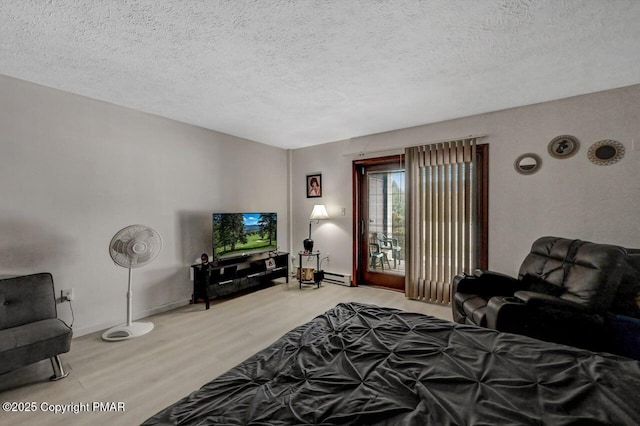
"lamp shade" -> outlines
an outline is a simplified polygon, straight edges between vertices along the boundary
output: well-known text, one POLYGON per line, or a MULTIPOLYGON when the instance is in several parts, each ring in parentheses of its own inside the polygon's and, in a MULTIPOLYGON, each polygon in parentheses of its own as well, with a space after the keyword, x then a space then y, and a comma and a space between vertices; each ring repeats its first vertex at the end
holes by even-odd
POLYGON ((329 219, 329 216, 325 207, 325 205, 314 205, 313 209, 310 216, 310 220, 322 220, 329 219))

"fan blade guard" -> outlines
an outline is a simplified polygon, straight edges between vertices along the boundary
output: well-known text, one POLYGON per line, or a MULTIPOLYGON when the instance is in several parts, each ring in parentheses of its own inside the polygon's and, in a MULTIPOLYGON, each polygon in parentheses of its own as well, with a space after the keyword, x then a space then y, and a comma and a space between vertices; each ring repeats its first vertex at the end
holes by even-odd
POLYGON ((143 266, 154 260, 158 255, 162 247, 162 240, 160 234, 152 228, 144 225, 130 225, 117 232, 113 237, 109 245, 110 256, 117 265, 126 268, 135 268, 143 266))

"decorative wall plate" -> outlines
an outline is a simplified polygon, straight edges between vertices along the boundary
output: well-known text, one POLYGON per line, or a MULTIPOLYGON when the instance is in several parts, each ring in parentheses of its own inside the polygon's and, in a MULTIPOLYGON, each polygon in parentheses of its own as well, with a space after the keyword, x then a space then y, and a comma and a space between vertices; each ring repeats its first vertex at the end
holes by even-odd
POLYGON ((540 167, 542 162, 541 158, 537 155, 532 153, 523 154, 516 159, 514 163, 514 168, 518 173, 526 175, 535 173, 540 167))
POLYGON ((618 141, 612 140, 602 140, 593 144, 589 149, 587 154, 590 161, 597 165, 610 165, 614 164, 624 157, 625 150, 624 145, 618 141))
POLYGON ((562 135, 556 137, 549 142, 548 147, 548 151, 551 156, 557 158, 567 158, 575 154, 578 150, 579 146, 579 142, 577 138, 573 136, 569 135, 562 135))

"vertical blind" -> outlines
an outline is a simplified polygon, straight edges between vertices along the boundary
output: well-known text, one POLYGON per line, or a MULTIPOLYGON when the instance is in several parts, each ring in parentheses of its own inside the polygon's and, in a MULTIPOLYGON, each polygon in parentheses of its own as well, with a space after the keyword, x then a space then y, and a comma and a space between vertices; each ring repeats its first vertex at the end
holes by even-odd
POLYGON ((406 148, 405 152, 406 170, 406 216, 407 222, 406 243, 407 255, 405 291, 408 298, 443 304, 450 304, 451 282, 456 275, 464 271, 470 271, 475 268, 476 252, 474 238, 476 224, 475 217, 476 203, 474 167, 476 152, 476 138, 466 139, 406 148))

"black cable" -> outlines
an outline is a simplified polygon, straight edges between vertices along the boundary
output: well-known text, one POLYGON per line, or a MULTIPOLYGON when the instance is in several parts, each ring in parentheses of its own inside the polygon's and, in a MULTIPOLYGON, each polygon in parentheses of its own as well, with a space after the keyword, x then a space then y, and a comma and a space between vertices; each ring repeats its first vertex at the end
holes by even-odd
POLYGON ((330 256, 327 256, 323 258, 320 260, 319 267, 321 271, 322 269, 322 264, 324 260, 328 260, 330 256))
POLYGON ((74 313, 72 306, 71 301, 69 301, 69 304, 72 317, 71 325, 68 326, 71 328, 72 328, 75 320, 74 313))
POLYGON ((72 306, 71 301, 69 300, 66 301, 69 303, 72 319, 71 323, 70 325, 65 322, 65 321, 61 319, 61 321, 65 323, 69 328, 72 328, 75 320, 74 312, 72 306))

